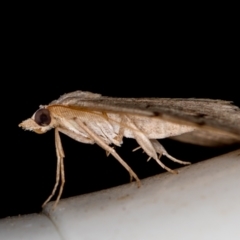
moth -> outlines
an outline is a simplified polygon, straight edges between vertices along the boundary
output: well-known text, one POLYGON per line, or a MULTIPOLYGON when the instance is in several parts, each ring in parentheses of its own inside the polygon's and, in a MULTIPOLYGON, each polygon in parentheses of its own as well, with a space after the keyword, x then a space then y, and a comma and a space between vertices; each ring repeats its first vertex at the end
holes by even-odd
POLYGON ((52 199, 60 183, 59 192, 54 207, 58 203, 62 193, 65 181, 64 170, 64 153, 60 138, 59 132, 64 134, 79 142, 90 144, 97 144, 109 154, 113 155, 125 169, 129 172, 131 179, 135 179, 140 187, 140 181, 137 175, 123 159, 116 152, 112 145, 119 146, 123 143, 123 137, 130 138, 134 138, 142 149, 149 157, 154 159, 160 166, 170 172, 175 173, 176 171, 172 170, 162 163, 160 159, 163 154, 173 161, 182 164, 189 164, 191 163, 179 160, 170 155, 160 143, 157 139, 170 138, 185 142, 207 146, 213 146, 236 143, 240 142, 240 109, 229 101, 205 99, 184 99, 150 98, 117 98, 107 97, 95 93, 80 91, 65 94, 48 105, 41 106, 31 117, 18 125, 24 129, 36 132, 40 134, 48 131, 53 128, 55 129, 55 143, 57 159, 56 182, 52 192, 43 205, 44 206, 52 199))

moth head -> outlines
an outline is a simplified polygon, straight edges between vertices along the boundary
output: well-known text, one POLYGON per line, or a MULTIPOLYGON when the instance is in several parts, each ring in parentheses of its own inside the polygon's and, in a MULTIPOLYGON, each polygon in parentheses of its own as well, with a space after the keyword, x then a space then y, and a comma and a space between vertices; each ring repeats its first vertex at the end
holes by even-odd
POLYGON ((46 132, 52 128, 54 127, 50 111, 46 108, 42 106, 33 114, 33 116, 32 117, 26 120, 19 124, 19 127, 22 127, 23 129, 33 131, 39 134, 45 133, 46 132))

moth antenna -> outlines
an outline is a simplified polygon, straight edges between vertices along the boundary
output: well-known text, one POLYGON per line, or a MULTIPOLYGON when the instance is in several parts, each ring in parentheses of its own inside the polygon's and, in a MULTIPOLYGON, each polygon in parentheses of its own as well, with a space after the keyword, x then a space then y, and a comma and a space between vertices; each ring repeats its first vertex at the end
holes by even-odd
POLYGON ((162 155, 163 155, 167 157, 171 160, 178 163, 185 165, 192 164, 189 162, 183 161, 175 158, 168 154, 168 152, 166 150, 157 140, 152 139, 150 140, 153 146, 157 153, 159 153, 159 161, 162 155))
POLYGON ((147 160, 147 163, 151 158, 153 157, 149 157, 147 160))
POLYGON ((174 173, 172 174, 176 174, 179 172, 177 170, 173 170, 169 168, 165 165, 158 159, 155 159, 156 161, 161 167, 169 172, 174 173))
POLYGON ((141 147, 141 146, 138 147, 132 150, 132 152, 134 152, 142 148, 141 147))
POLYGON ((169 159, 173 161, 184 165, 188 165, 192 163, 190 162, 188 162, 177 159, 173 157, 166 152, 164 152, 163 155, 164 155, 169 158, 169 159))

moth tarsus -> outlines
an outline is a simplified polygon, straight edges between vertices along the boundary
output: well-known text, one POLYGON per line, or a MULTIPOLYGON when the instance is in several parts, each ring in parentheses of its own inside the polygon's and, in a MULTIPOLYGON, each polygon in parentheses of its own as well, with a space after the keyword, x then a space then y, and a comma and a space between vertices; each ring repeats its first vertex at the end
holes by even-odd
POLYGON ((182 161, 175 158, 168 154, 164 147, 156 139, 171 138, 186 142, 208 146, 212 146, 236 143, 240 141, 240 109, 227 101, 204 99, 177 99, 155 98, 141 98, 137 99, 105 97, 91 92, 76 91, 71 93, 65 94, 48 105, 42 106, 34 113, 32 117, 22 122, 19 126, 25 129, 39 133, 44 133, 55 127, 55 143, 57 158, 56 183, 51 194, 44 203, 43 206, 47 204, 55 194, 60 182, 60 189, 54 207, 57 205, 62 193, 65 181, 64 170, 64 153, 61 142, 59 132, 61 132, 79 142, 90 144, 97 144, 106 151, 107 155, 112 154, 130 174, 130 180, 135 179, 139 187, 140 181, 136 174, 130 167, 117 153, 110 145, 121 146, 124 137, 136 139, 140 147, 148 155, 149 159, 153 158, 161 167, 172 173, 176 173, 176 171, 169 168, 162 163, 160 159, 162 155, 177 163, 184 164, 191 164, 188 162, 182 161))

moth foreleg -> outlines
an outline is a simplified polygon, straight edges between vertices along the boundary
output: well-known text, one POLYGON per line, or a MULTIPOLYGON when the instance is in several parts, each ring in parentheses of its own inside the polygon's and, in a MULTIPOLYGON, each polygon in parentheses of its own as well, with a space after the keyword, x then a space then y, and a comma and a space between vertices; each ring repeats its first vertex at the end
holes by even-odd
POLYGON ((157 153, 159 153, 159 160, 163 154, 165 156, 167 157, 173 161, 184 165, 191 164, 190 162, 182 161, 173 157, 167 153, 166 149, 156 140, 154 139, 150 139, 151 142, 157 153))
POLYGON ((124 127, 122 126, 123 120, 124 120, 122 116, 120 116, 121 118, 119 126, 119 130, 117 136, 116 135, 115 139, 119 144, 119 146, 122 142, 122 140, 124 136, 124 127))
POLYGON ((56 200, 53 207, 54 208, 56 207, 59 201, 63 191, 63 189, 65 182, 65 175, 64 166, 64 162, 63 160, 65 156, 64 157, 64 152, 62 146, 60 136, 58 130, 59 129, 55 129, 55 133, 56 143, 58 147, 57 148, 58 156, 60 159, 60 169, 61 183, 57 199, 56 200))
POLYGON ((89 144, 94 144, 94 140, 87 137, 82 136, 81 134, 77 134, 74 132, 66 128, 58 127, 58 131, 59 131, 63 133, 73 139, 79 142, 89 144))
POLYGON ((61 197, 65 181, 64 168, 63 157, 64 159, 64 154, 60 138, 59 133, 57 128, 55 128, 55 143, 57 159, 57 164, 56 177, 56 181, 53 189, 51 194, 43 204, 42 207, 44 207, 51 199, 54 195, 59 184, 59 181, 61 177, 61 184, 58 196, 53 208, 55 208, 59 201, 60 197, 61 197))

